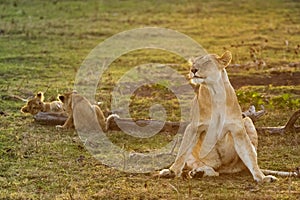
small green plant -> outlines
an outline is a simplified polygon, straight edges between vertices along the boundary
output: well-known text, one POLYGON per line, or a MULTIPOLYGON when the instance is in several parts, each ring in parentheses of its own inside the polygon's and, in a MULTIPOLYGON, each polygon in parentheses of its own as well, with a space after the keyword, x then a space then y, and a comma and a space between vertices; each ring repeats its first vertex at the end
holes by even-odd
POLYGON ((238 90, 236 93, 240 104, 243 105, 256 105, 254 106, 264 105, 266 103, 264 95, 258 92, 254 91, 250 91, 246 90, 247 91, 242 90, 238 90))
POLYGON ((264 105, 267 109, 271 110, 282 109, 287 109, 292 110, 299 109, 300 105, 300 100, 299 95, 293 93, 292 89, 277 87, 279 88, 272 86, 273 87, 267 86, 263 88, 261 87, 249 87, 240 89, 236 91, 237 96, 240 104, 243 108, 247 108, 248 106, 253 105, 257 107, 260 107, 260 105, 264 105), (287 93, 283 93, 281 92, 285 89, 289 91, 287 93))
POLYGON ((300 106, 300 99, 295 97, 292 96, 294 95, 287 93, 271 98, 270 103, 271 101, 272 105, 282 109, 286 108, 295 109, 299 108, 300 106))

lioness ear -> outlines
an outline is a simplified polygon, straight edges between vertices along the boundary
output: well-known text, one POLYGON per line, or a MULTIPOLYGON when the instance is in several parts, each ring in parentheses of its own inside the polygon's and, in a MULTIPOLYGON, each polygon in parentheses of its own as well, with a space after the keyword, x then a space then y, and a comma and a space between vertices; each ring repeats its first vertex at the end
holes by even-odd
POLYGON ((42 101, 44 101, 44 96, 43 92, 39 92, 36 94, 36 98, 37 97, 42 101))
POLYGON ((64 102, 65 97, 63 95, 59 95, 58 99, 62 102, 64 102))
POLYGON ((229 65, 232 59, 232 55, 230 51, 225 51, 223 55, 220 57, 218 59, 219 62, 226 67, 229 65))
POLYGON ((27 106, 25 106, 21 108, 21 112, 26 113, 30 112, 29 111, 27 106))

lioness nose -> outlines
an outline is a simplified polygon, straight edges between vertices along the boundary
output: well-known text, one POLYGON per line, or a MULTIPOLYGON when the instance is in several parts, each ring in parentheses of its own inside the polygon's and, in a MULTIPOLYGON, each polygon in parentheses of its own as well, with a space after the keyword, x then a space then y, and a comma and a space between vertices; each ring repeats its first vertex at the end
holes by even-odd
POLYGON ((192 67, 191 72, 195 74, 198 70, 195 68, 193 68, 192 67))

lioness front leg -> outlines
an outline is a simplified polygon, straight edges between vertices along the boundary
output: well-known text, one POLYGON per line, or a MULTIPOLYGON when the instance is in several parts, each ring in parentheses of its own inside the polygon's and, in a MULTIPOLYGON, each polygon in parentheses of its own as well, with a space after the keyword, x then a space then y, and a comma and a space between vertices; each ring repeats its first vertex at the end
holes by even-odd
POLYGON ((98 122, 103 131, 106 132, 107 130, 106 121, 103 113, 101 109, 96 105, 92 105, 93 109, 95 110, 98 122))
POLYGON ((70 116, 69 114, 69 116, 65 122, 64 125, 60 126, 62 125, 56 125, 56 129, 64 129, 73 128, 74 125, 73 120, 73 115, 72 112, 70 116))
POLYGON ((167 176, 171 176, 172 172, 173 173, 177 176, 181 176, 182 172, 183 169, 186 163, 187 157, 190 155, 193 148, 197 142, 199 138, 199 134, 203 132, 206 128, 208 126, 201 125, 198 127, 192 127, 192 124, 189 124, 186 129, 180 146, 179 151, 176 158, 174 163, 173 164, 169 169, 165 169, 161 170, 159 174, 164 177, 167 176))
POLYGON ((244 128, 236 127, 231 130, 231 134, 233 135, 234 145, 234 147, 236 151, 240 158, 246 166, 250 171, 255 181, 259 182, 263 181, 264 182, 272 182, 276 180, 277 180, 277 178, 273 176, 265 176, 260 169, 257 162, 257 154, 254 146, 251 142, 244 128))
POLYGON ((186 129, 180 146, 179 151, 176 158, 174 163, 173 164, 170 168, 171 171, 175 173, 176 176, 181 176, 181 174, 188 156, 191 152, 193 147, 196 143, 196 132, 197 132, 194 127, 194 131, 191 124, 189 124, 186 129))
POLYGON ((184 167, 187 157, 191 151, 193 145, 191 144, 197 139, 195 138, 196 132, 197 131, 193 131, 191 124, 189 124, 186 129, 184 133, 182 141, 178 152, 175 161, 169 169, 164 169, 159 172, 159 175, 162 177, 169 177, 174 176, 171 174, 174 174, 176 176, 181 176, 182 171, 184 167))

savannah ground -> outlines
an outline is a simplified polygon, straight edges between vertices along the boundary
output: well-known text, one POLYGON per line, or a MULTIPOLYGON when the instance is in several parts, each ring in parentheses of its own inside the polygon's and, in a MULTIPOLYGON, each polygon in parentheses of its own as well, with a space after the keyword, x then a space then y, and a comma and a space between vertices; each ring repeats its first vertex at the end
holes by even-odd
MULTIPOLYGON (((72 90, 76 73, 87 54, 102 41, 122 31, 150 26, 168 28, 184 33, 200 43, 208 52, 220 54, 226 49, 233 52, 233 64, 242 64, 228 67, 229 76, 237 92, 241 106, 245 111, 251 103, 257 106, 264 105, 268 112, 257 122, 255 126, 279 126, 284 124, 293 112, 300 108, 300 54, 300 3, 292 0, 248 1, 191 1, 95 1, 17 1, 1 0, 0 5, 0 168, 0 199, 300 199, 300 180, 295 178, 279 178, 279 182, 268 184, 256 184, 248 172, 217 177, 187 180, 179 179, 158 179, 149 174, 131 174, 116 170, 103 165, 86 151, 76 132, 56 130, 53 126, 42 125, 35 123, 32 117, 19 112, 23 103, 11 95, 27 98, 39 91, 44 91, 47 101, 56 99, 57 94, 72 90), (264 61, 267 65, 254 65, 254 59, 264 61)), ((102 109, 110 108, 111 93, 115 83, 126 71, 140 64, 152 62, 177 64, 174 68, 185 76, 190 68, 183 59, 170 53, 159 50, 139 50, 122 56, 114 62, 101 78, 97 92, 96 99, 103 102, 102 109)), ((260 167, 277 170, 293 170, 300 165, 299 133, 287 133, 283 135, 259 134, 258 160, 260 167)), ((162 103, 168 111, 168 121, 179 121, 180 114, 177 101, 169 90, 158 85, 145 85, 133 95, 130 110, 133 118, 148 119, 148 109, 153 103, 162 103)), ((144 152, 161 147, 172 139, 173 133, 162 133, 150 139, 133 138, 121 132, 109 132, 108 135, 114 143, 131 151, 144 152)))

